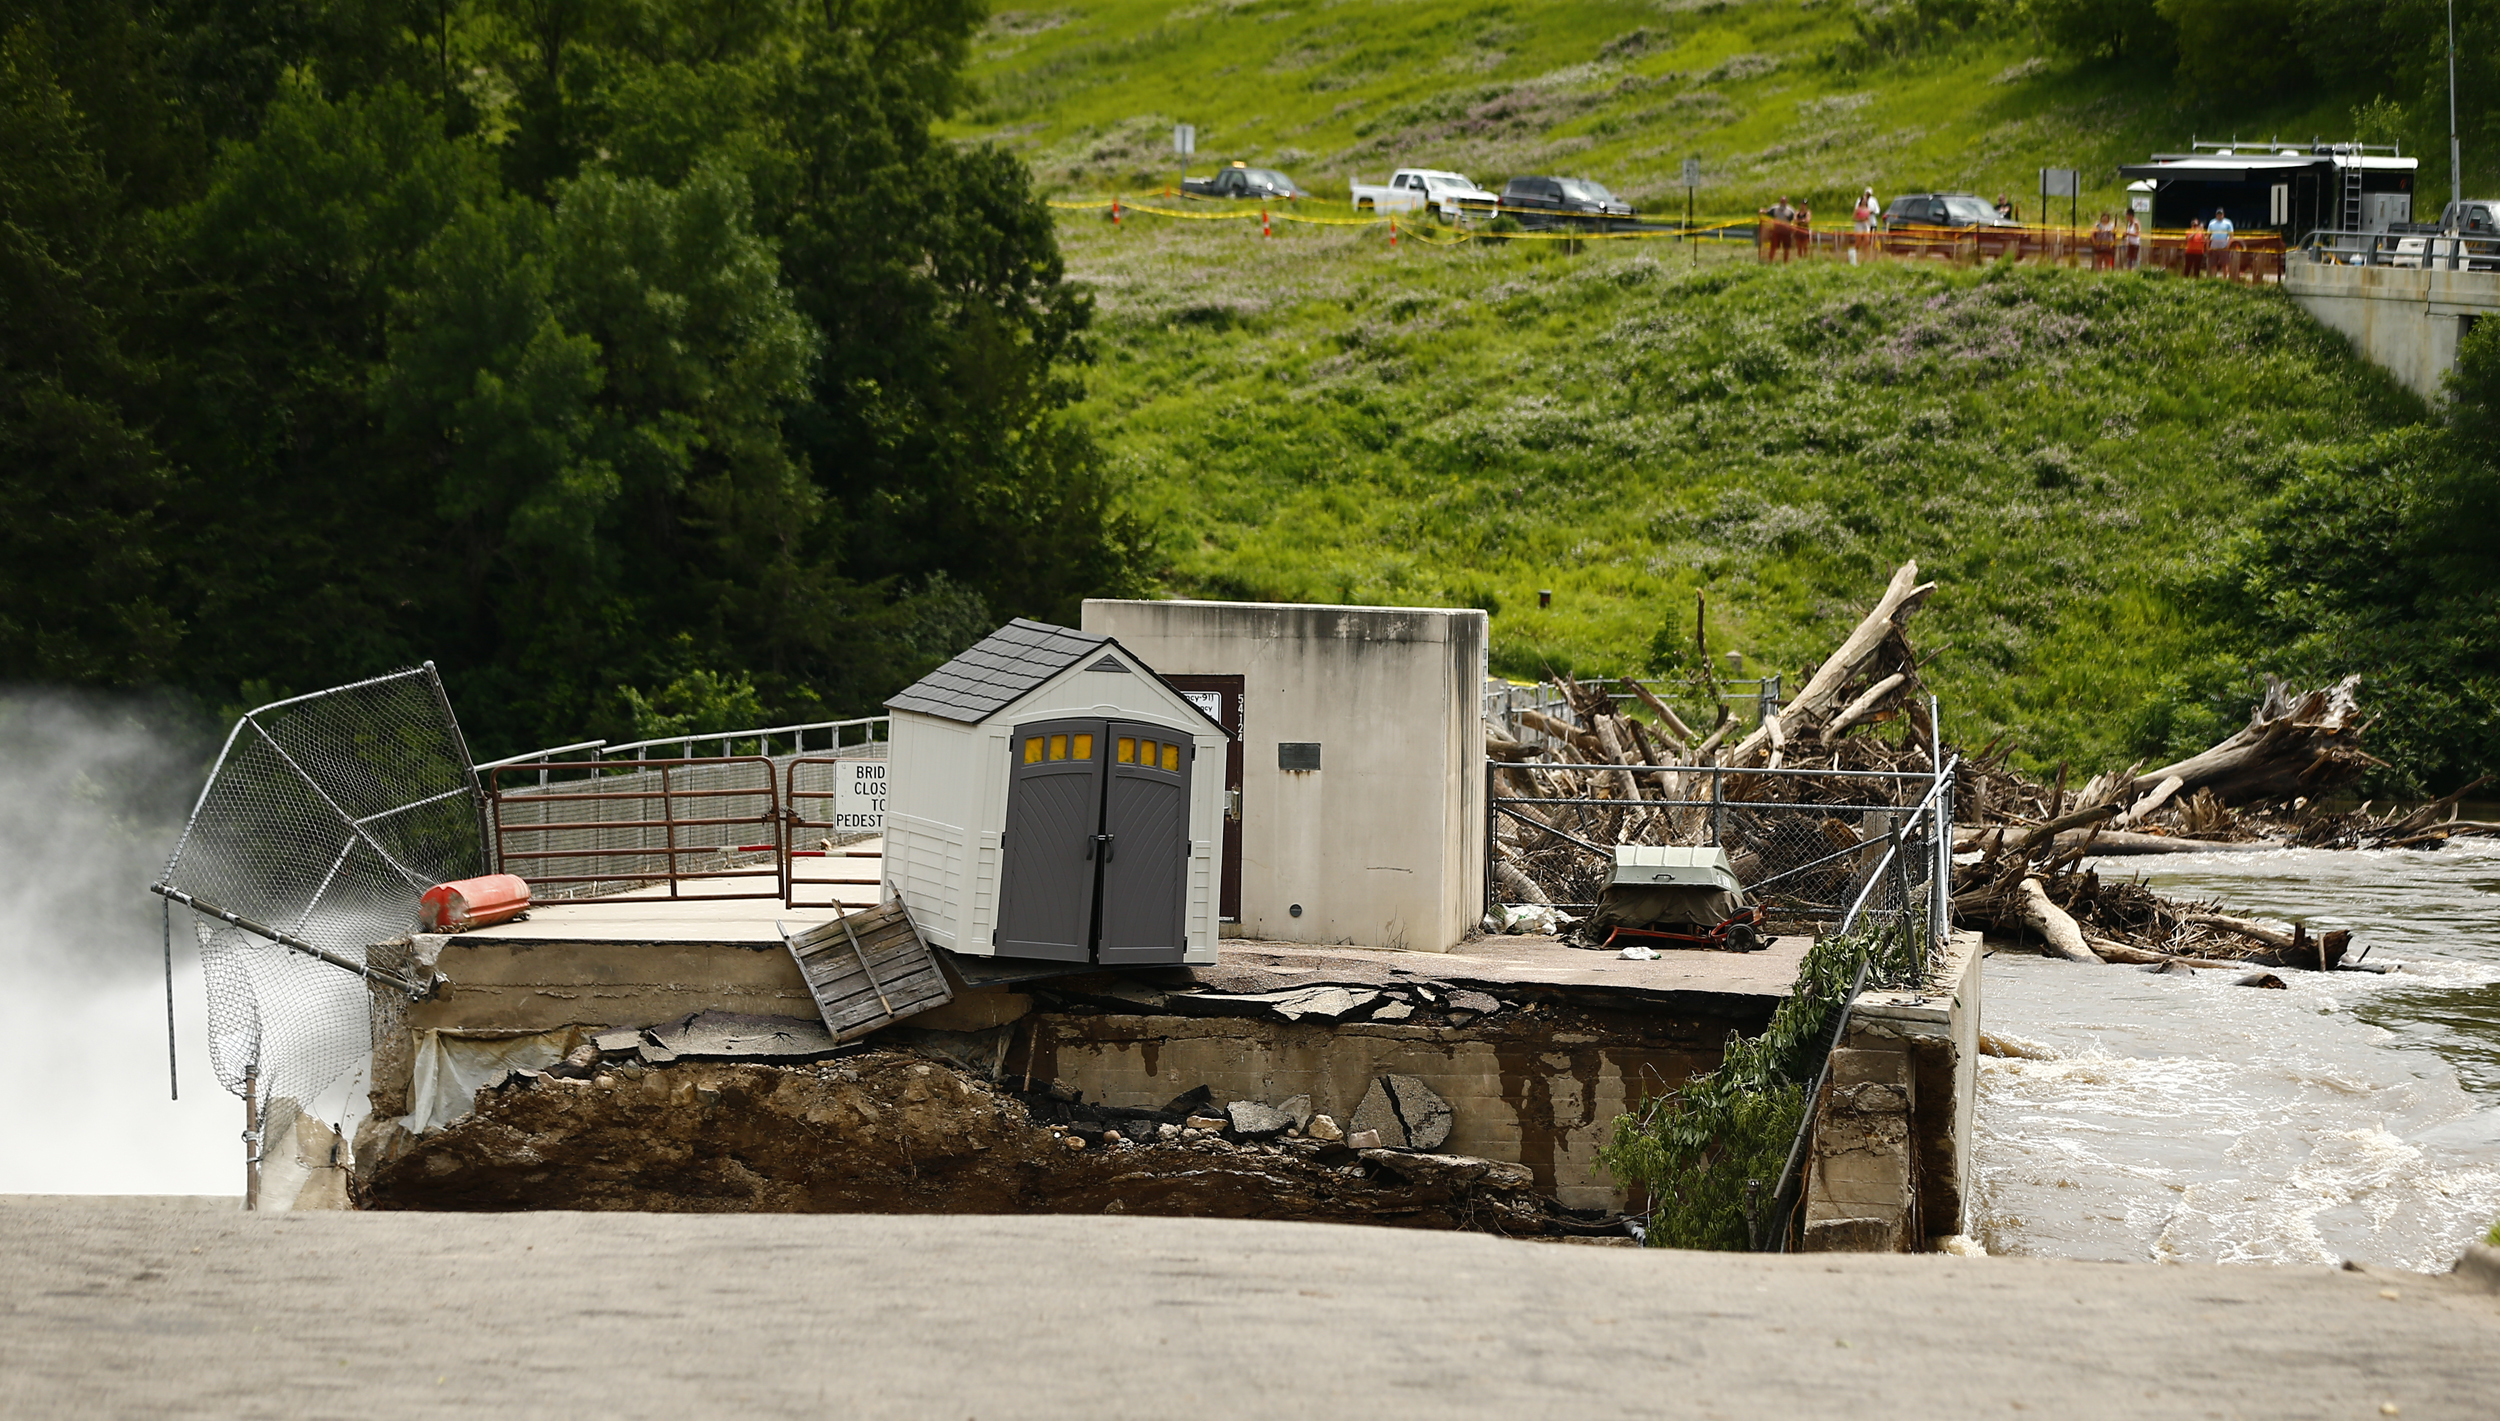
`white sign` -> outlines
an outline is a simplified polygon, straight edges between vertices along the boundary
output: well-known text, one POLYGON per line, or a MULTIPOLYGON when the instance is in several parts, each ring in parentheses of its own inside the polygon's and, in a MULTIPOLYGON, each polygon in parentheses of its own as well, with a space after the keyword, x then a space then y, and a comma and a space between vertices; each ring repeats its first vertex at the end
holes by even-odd
POLYGON ((1682 184, 1688 188, 1697 187, 1701 180, 1701 165, 1698 157, 1688 157, 1683 161, 1682 172, 1682 184))
POLYGON ((2077 169, 2041 169, 2042 194, 2047 197, 2065 196, 2079 197, 2079 177, 2077 169))
POLYGON ((1193 690, 1184 692, 1184 696, 1200 709, 1210 719, 1221 724, 1223 692, 1213 690, 1193 690))
POLYGON ((2136 195, 2130 199, 2131 209, 2136 212, 2149 215, 2152 210, 2152 198, 2148 195, 2136 195))
POLYGON ((1177 124, 1173 131, 1173 144, 1176 154, 1186 157, 1195 153, 1196 128, 1192 124, 1177 124))
POLYGON ((833 826, 837 834, 882 833, 886 806, 887 762, 864 761, 846 761, 836 768, 833 826))

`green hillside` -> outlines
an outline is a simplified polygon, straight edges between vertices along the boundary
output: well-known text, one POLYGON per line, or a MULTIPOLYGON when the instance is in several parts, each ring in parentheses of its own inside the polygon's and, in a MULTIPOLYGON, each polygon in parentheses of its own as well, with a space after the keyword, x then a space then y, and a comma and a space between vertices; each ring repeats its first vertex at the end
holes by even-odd
POLYGON ((1601 673, 1645 665, 1689 641, 1695 590, 1710 596, 1712 645, 1792 676, 1836 637, 1901 558, 1914 558, 1944 584, 1918 634, 1967 737, 2019 725, 2041 754, 2100 761, 2199 736, 2239 714, 2240 673, 2223 668, 2224 702, 2173 704, 2215 677, 2189 588, 2278 479, 2314 448, 2421 417, 2421 405, 2275 293, 2208 283, 2050 271, 1703 262, 1667 244, 1592 244, 1575 256, 1550 243, 1388 251, 1376 232, 1301 228, 1266 243, 1236 228, 1090 220, 1062 226, 1072 268, 1098 291, 1104 337, 1088 404, 1103 440, 1165 532, 1166 587, 1185 596, 1485 607, 1494 614, 1496 669, 1526 678, 1553 666, 1601 673))
MULTIPOLYGON (((1963 737, 2016 728, 2034 756, 2099 764, 2198 742, 2241 715, 2254 669, 2212 625, 2199 583, 2285 474, 2316 451, 2420 420, 2423 408, 2273 292, 2151 277, 1919 267, 1762 269, 1726 247, 1704 254, 1659 243, 1386 245, 1380 229, 1192 223, 1064 210, 1059 228, 1070 271, 1099 304, 1086 415, 1164 537, 1162 585, 1176 595, 1481 606, 1493 611, 1497 670, 1617 671, 1668 662, 1690 641, 1695 591, 1710 598, 1712 644, 1793 676, 1905 557, 1945 584, 1919 631, 1963 737)), ((1837 218, 1859 184, 2025 192, 2045 164, 2086 171, 2085 211, 2119 204, 2115 164, 2186 140, 2232 106, 2180 98, 2166 66, 2047 60, 2029 26, 1910 32, 1867 8, 1835 3, 1209 3, 1183 7, 1110 1, 996 15, 974 50, 980 97, 952 130, 1021 151, 1045 187, 1070 197, 1148 193, 1171 181, 1170 123, 1198 125, 1201 170, 1232 157, 1287 168, 1340 216, 1346 182, 1408 164, 1455 167, 1490 185, 1531 170, 1594 176, 1647 209, 1682 205, 1675 173, 1688 153, 1704 161, 1703 214, 1740 214, 1785 191, 1837 218)), ((2239 106, 2288 136, 2347 124, 2350 105, 2239 106)))
POLYGON ((1454 167, 1493 187, 1518 173, 1562 171, 1603 181, 1645 209, 1683 206, 1680 166, 1687 155, 1703 160, 1705 211, 1749 212, 1782 192, 1811 197, 1833 215, 1865 183, 1885 195, 1916 186, 2035 193, 2040 166, 2075 166, 2087 175, 2086 205, 2118 205, 2116 164, 2202 137, 2337 134, 2353 125, 2349 101, 2183 99, 2164 64, 2125 68, 2048 59, 2032 24, 2010 18, 1962 35, 1951 22, 2011 6, 1911 4, 1867 8, 1841 0, 1611 0, 1467 0, 1098 0, 994 15, 974 54, 982 95, 953 131, 994 140, 1028 157, 1046 187, 1087 191, 1157 187, 1172 180, 1171 124, 1197 124, 1201 166, 1234 158, 1285 167, 1315 193, 1343 198, 1349 178, 1378 182, 1399 165, 1454 167))

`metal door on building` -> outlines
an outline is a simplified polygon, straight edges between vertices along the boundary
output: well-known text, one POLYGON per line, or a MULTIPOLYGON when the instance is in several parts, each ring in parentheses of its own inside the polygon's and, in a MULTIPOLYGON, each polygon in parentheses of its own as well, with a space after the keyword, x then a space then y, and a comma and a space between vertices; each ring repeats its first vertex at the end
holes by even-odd
POLYGON ((1154 726, 1098 720, 1053 720, 1016 727, 1011 740, 1011 772, 1001 855, 1000 902, 994 942, 1000 956, 1125 964, 1180 962, 1185 952, 1189 856, 1189 787, 1194 747, 1186 735, 1154 726))
POLYGON ((1105 784, 1100 881, 1097 960, 1105 964, 1177 963, 1185 953, 1189 856, 1189 787, 1195 746, 1184 736, 1160 727, 1114 721, 1106 728, 1112 751, 1105 784))
POLYGON ((1238 675, 1167 676, 1167 680, 1231 734, 1224 766, 1225 805, 1220 848, 1221 879, 1219 917, 1228 922, 1239 922, 1241 914, 1241 874, 1243 851, 1243 824, 1245 677, 1238 675))
POLYGON ((1062 961, 1090 961, 1094 921, 1097 845, 1102 813, 1105 722, 1098 720, 1055 720, 1018 727, 1011 742, 1012 766, 1003 838, 998 925, 993 939, 999 955, 1062 961))

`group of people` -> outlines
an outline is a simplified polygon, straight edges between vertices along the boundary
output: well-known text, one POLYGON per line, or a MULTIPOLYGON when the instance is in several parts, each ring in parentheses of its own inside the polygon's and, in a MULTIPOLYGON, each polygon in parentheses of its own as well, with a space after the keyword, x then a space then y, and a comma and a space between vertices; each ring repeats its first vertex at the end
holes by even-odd
POLYGON ((2137 269, 2142 265, 2143 235, 2139 218, 2132 209, 2126 214, 2123 230, 2116 224, 2112 212, 2103 210, 2090 236, 2094 270, 2137 269))
POLYGON ((1783 194, 1773 205, 1757 211, 1757 216, 1764 219, 1762 226, 1764 261, 1790 261, 1810 245, 1812 213, 1804 203, 1793 203, 1783 194))
MULTIPOLYGON (((2190 277, 2213 275, 2236 278, 2240 272, 2235 226, 2225 210, 2218 207, 2210 220, 2192 219, 2185 236, 2182 273, 2190 277)), ((2090 235, 2091 267, 2100 270, 2141 269, 2147 245, 2139 213, 2128 210, 2121 221, 2115 213, 2103 209, 2090 235)), ((1773 204, 1757 211, 1762 221, 1762 252, 1765 261, 1789 261, 1810 245, 1812 216, 1809 207, 1784 195, 1773 204)), ((1849 262, 1858 265, 1862 253, 1873 255, 1884 209, 1871 186, 1866 186, 1853 208, 1849 262)), ((2001 194, 1994 205, 1999 216, 2010 223, 2020 221, 2019 209, 2010 196, 2001 194)))

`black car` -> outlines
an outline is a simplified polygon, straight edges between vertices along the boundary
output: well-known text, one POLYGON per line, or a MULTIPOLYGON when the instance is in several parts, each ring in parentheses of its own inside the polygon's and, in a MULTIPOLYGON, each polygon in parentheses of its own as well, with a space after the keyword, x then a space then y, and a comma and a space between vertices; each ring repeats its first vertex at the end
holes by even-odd
POLYGON ((1884 211, 1880 224, 1884 250, 1895 255, 1950 256, 1970 247, 1969 255, 2000 257, 2020 250, 2024 226, 1999 214, 1991 202, 1973 193, 1913 193, 1895 198, 1884 211))
POLYGON ((1886 209, 1881 224, 1886 231, 1904 227, 2010 227, 2019 225, 2000 215, 1988 200, 1973 194, 1959 193, 1922 193, 1897 197, 1886 209))
POLYGON ((1184 178, 1183 190, 1192 194, 1212 197, 1284 201, 1306 198, 1310 195, 1285 175, 1274 170, 1253 167, 1237 162, 1206 178, 1184 178))
POLYGON ((1583 179, 1558 177, 1520 177, 1508 181, 1499 200, 1502 213, 1516 217, 1527 227, 1576 226, 1604 226, 1606 218, 1631 218, 1635 210, 1599 183, 1583 179))

